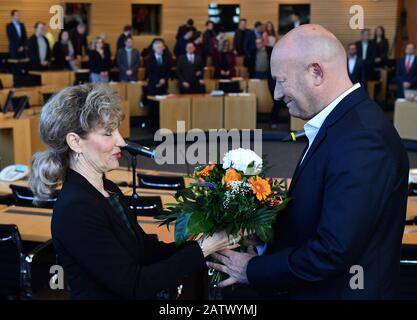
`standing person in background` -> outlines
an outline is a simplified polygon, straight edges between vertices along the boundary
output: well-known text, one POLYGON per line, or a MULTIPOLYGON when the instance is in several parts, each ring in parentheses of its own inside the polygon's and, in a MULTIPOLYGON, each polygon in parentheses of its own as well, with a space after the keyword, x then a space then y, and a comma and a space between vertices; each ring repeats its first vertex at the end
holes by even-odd
POLYGON ((257 21, 254 26, 254 29, 250 31, 245 39, 244 49, 245 55, 245 66, 249 68, 250 61, 249 61, 254 50, 257 47, 256 42, 257 39, 262 39, 262 36, 264 28, 263 24, 259 21, 257 21))
POLYGON ((236 56, 234 52, 231 48, 230 41, 226 39, 223 44, 221 51, 215 51, 213 58, 214 68, 215 66, 214 77, 216 79, 230 79, 236 76, 236 69, 235 71, 236 63, 236 56))
MULTIPOLYGON (((185 35, 188 31, 192 31, 193 34, 198 31, 197 30, 194 26, 194 20, 190 18, 187 21, 184 25, 181 25, 178 29, 176 36, 176 40, 177 40, 185 35)), ((193 36, 192 34, 191 38, 193 36)))
POLYGON ((24 24, 20 22, 20 12, 14 9, 11 12, 12 21, 6 26, 6 31, 9 44, 9 59, 20 59, 25 58, 26 54, 26 44, 27 38, 26 29, 24 24))
POLYGON ((30 60, 30 70, 47 70, 51 61, 52 56, 50 47, 47 39, 44 34, 45 30, 45 23, 37 21, 34 26, 35 31, 33 35, 29 38, 28 43, 28 56, 30 60))
POLYGON ((207 57, 212 56, 212 49, 214 45, 213 42, 215 42, 216 36, 215 27, 214 22, 213 22, 209 20, 209 21, 206 22, 206 29, 204 33, 203 34, 203 52, 202 57, 204 66, 206 66, 207 62, 207 57))
POLYGON ((273 48, 265 45, 264 41, 261 37, 256 40, 256 48, 252 50, 249 60, 248 69, 249 75, 251 79, 258 79, 267 80, 270 93, 272 97, 273 102, 273 106, 271 114, 270 123, 272 129, 276 129, 278 126, 278 121, 279 109, 283 106, 283 102, 278 100, 273 100, 276 82, 271 75, 271 70, 270 63, 271 55, 273 48))
POLYGON ((274 26, 271 21, 267 21, 265 25, 265 30, 262 36, 264 40, 265 45, 269 47, 273 47, 277 41, 277 34, 276 34, 274 26))
POLYGON ((119 49, 117 53, 117 65, 119 69, 119 77, 120 81, 124 82, 137 81, 138 79, 138 69, 140 65, 140 54, 138 50, 133 47, 133 38, 128 36, 125 40, 125 48, 119 49))
POLYGON ((59 69, 76 70, 76 66, 74 62, 74 48, 71 41, 69 39, 69 32, 65 30, 62 30, 59 35, 58 39, 53 48, 54 64, 54 68, 59 69))
POLYGON ((188 42, 193 41, 195 34, 193 30, 190 29, 187 31, 181 36, 177 39, 174 49, 174 53, 177 58, 182 55, 186 53, 186 49, 185 49, 188 42))
MULTIPOLYGON (((146 96, 162 95, 166 95, 168 88, 168 82, 171 72, 171 60, 170 55, 164 54, 165 47, 163 41, 157 40, 152 43, 152 52, 145 61, 145 77, 147 81, 146 92, 146 96)), ((158 102, 150 100, 147 103, 149 107, 150 128, 159 128, 159 115, 158 102)))
POLYGON ((105 82, 109 82, 109 73, 111 66, 110 57, 107 52, 104 48, 104 40, 100 37, 95 37, 97 38, 93 41, 93 45, 92 49, 89 53, 90 80, 92 83, 105 82))
POLYGON ((417 90, 417 58, 415 53, 416 49, 416 45, 413 43, 407 43, 405 50, 405 54, 404 58, 400 59, 397 64, 396 70, 397 86, 397 98, 404 98, 404 90, 407 89, 417 90))
POLYGON ((382 68, 386 66, 386 63, 388 59, 389 43, 385 36, 385 30, 382 26, 378 26, 375 30, 374 38, 373 41, 376 47, 375 58, 374 63, 375 61, 374 67, 377 68, 382 68))
POLYGON ((291 30, 298 27, 303 24, 302 23, 300 17, 300 13, 296 11, 293 11, 290 17, 291 21, 291 23, 290 30, 291 30))
POLYGON ((125 26, 124 26, 122 34, 119 37, 117 41, 117 47, 116 51, 120 51, 119 50, 124 48, 125 46, 125 42, 128 37, 131 37, 132 30, 132 26, 131 25, 127 25, 125 26))
POLYGON ((374 42, 370 40, 370 29, 363 29, 361 32, 361 40, 357 41, 356 45, 358 52, 359 58, 360 56, 364 64, 364 68, 365 82, 375 79, 374 69, 376 49, 376 46, 374 42))
POLYGON ((348 74, 350 79, 354 84, 359 83, 363 86, 364 86, 365 80, 364 74, 363 63, 362 59, 358 56, 357 52, 356 43, 352 43, 348 45, 347 62, 347 66, 348 74))
POLYGON ((74 47, 75 55, 77 58, 81 58, 85 56, 88 56, 88 50, 89 52, 86 33, 86 27, 83 23, 79 23, 76 28, 71 31, 70 34, 70 38, 72 43, 74 47))
POLYGON ((246 39, 247 36, 250 31, 247 27, 247 19, 240 19, 239 22, 238 28, 235 32, 233 45, 234 49, 236 55, 244 55, 245 53, 245 49, 244 47, 246 39))
POLYGON ((177 75, 179 83, 179 87, 180 93, 205 93, 205 88, 203 78, 203 67, 202 60, 200 56, 195 54, 195 46, 193 42, 189 42, 186 46, 186 54, 180 56, 177 61, 177 75))

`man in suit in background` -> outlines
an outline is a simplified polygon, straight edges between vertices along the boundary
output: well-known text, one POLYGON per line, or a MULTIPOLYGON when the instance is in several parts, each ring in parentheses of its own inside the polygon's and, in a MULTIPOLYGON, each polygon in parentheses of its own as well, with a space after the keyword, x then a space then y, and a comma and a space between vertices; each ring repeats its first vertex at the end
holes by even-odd
POLYGON ((250 31, 247 27, 247 19, 240 19, 238 28, 235 32, 234 39, 234 46, 235 54, 238 55, 244 55, 245 53, 244 46, 246 39, 247 36, 250 31))
POLYGON ((127 38, 131 37, 132 27, 131 25, 127 25, 125 26, 124 27, 123 32, 119 37, 117 41, 117 51, 124 48, 125 46, 125 42, 127 38))
POLYGON ((284 99, 291 115, 308 121, 304 127, 308 142, 294 173, 288 194, 292 199, 285 211, 280 213, 274 227, 274 242, 268 245, 266 254, 258 255, 252 251, 242 253, 228 250, 212 255, 220 264, 208 262, 208 266, 227 273, 231 276, 218 285, 223 286, 239 283, 248 283, 268 298, 311 299, 394 299, 396 295, 399 278, 399 266, 407 203, 409 167, 407 154, 397 132, 376 103, 371 100, 359 84, 353 85, 348 76, 346 68, 346 53, 340 41, 329 31, 318 25, 303 25, 291 31, 278 42, 272 54, 272 75, 276 80, 275 99, 284 99))
POLYGON ((370 29, 363 29, 361 32, 361 40, 357 41, 356 44, 358 55, 363 61, 364 73, 365 86, 367 85, 366 82, 370 80, 376 79, 376 75, 374 71, 374 66, 376 54, 376 46, 374 42, 370 38, 370 29))
POLYGON ((28 56, 30 60, 30 70, 48 70, 51 59, 51 50, 49 44, 49 42, 45 36, 45 24, 41 22, 36 22, 34 27, 35 31, 33 35, 29 38, 28 43, 28 56))
POLYGON ((189 31, 191 31, 193 36, 196 31, 197 33, 197 29, 194 27, 194 23, 193 19, 188 19, 186 23, 185 24, 180 26, 177 31, 176 38, 177 40, 182 37, 189 31))
POLYGON ((397 98, 404 98, 404 89, 410 89, 417 90, 417 61, 415 53, 416 47, 415 43, 407 43, 405 51, 405 57, 399 60, 397 64, 396 70, 397 86, 397 98))
MULTIPOLYGON (((145 61, 145 78, 147 79, 146 94, 149 95, 166 95, 168 88, 168 81, 171 71, 171 60, 169 55, 164 53, 165 46, 161 40, 155 40, 152 45, 152 52, 145 61)), ((150 123, 151 128, 159 128, 159 111, 157 102, 149 100, 148 103, 150 114, 149 113, 150 123)))
POLYGON ((299 12, 295 11, 293 11, 290 17, 292 23, 290 27, 290 31, 291 30, 300 26, 301 25, 302 25, 300 18, 300 16, 299 12))
POLYGON ((358 56, 357 52, 357 48, 355 43, 351 43, 348 45, 348 49, 347 68, 349 77, 353 84, 354 83, 360 83, 363 87, 365 84, 363 65, 362 59, 358 56))
POLYGON ((180 56, 177 63, 177 75, 179 83, 179 87, 180 93, 205 93, 205 88, 203 78, 203 71, 204 67, 200 56, 195 54, 195 46, 193 42, 189 42, 186 46, 186 54, 180 56))
POLYGON ((138 70, 140 63, 140 54, 138 50, 133 47, 133 37, 127 37, 125 41, 125 47, 118 50, 117 55, 117 63, 119 70, 119 77, 120 81, 124 82, 137 81, 138 77, 138 70))
POLYGON ((254 29, 248 32, 245 38, 244 48, 245 58, 245 66, 247 66, 248 68, 250 56, 254 49, 256 49, 256 40, 260 38, 262 39, 263 25, 260 21, 257 21, 254 26, 254 29))
POLYGON ((9 43, 9 58, 14 59, 18 59, 25 58, 25 53, 27 37, 25 26, 24 24, 20 22, 20 12, 17 10, 11 10, 12 21, 7 25, 6 30, 9 43))

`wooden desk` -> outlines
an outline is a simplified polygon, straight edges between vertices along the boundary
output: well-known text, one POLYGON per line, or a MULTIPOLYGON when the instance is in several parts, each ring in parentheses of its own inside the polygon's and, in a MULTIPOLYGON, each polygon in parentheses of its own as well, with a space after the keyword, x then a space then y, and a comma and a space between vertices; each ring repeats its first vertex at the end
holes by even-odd
POLYGON ((186 95, 177 95, 173 96, 169 96, 164 99, 157 99, 153 96, 148 96, 148 100, 159 101, 159 111, 160 129, 166 129, 170 130, 173 132, 185 132, 191 129, 191 100, 190 96, 186 95), (177 121, 184 121, 185 123, 184 128, 177 128, 177 121))
POLYGON ((43 87, 38 86, 36 87, 25 87, 17 88, 13 89, 14 95, 14 97, 28 96, 30 106, 38 106, 42 105, 42 101, 41 97, 40 90, 43 87))
POLYGON ((29 71, 29 74, 38 75, 42 76, 41 77, 41 81, 43 85, 62 85, 63 87, 68 86, 72 86, 75 78, 75 73, 74 71, 64 70, 52 70, 50 71, 29 71))
POLYGON ((109 86, 111 87, 119 94, 120 98, 122 101, 127 100, 126 97, 126 83, 122 82, 109 82, 109 86))
POLYGON ((417 226, 410 226, 406 225, 405 228, 402 241, 402 244, 409 245, 417 245, 417 226))
POLYGON ((29 115, 22 114, 22 115, 19 119, 5 118, 2 114, 0 117, 0 143, 1 147, 0 151, 0 155, 2 159, 2 166, 18 163, 21 164, 30 165, 32 156, 35 152, 44 150, 46 147, 41 140, 38 132, 39 124, 39 114, 29 115))
POLYGON ((148 107, 146 106, 142 106, 140 102, 141 102, 142 97, 143 93, 143 87, 146 86, 146 82, 140 81, 139 82, 133 83, 126 83, 126 100, 127 100, 129 104, 130 116, 144 116, 148 115, 149 111, 148 107))
POLYGON ((254 94, 246 95, 235 95, 229 94, 224 97, 224 128, 227 130, 234 129, 256 129, 256 97, 254 94))
POLYGON ((14 224, 18 227, 22 240, 28 241, 45 242, 51 239, 51 214, 52 210, 48 209, 30 208, 11 206, 0 211, 0 224, 14 224))
POLYGON ((273 100, 271 94, 269 90, 268 81, 266 80, 253 79, 249 79, 248 82, 248 92, 256 95, 257 103, 257 112, 260 113, 270 113, 272 112, 273 104, 273 100))
POLYGON ((417 127, 416 123, 417 115, 417 102, 409 101, 404 100, 406 99, 397 99, 395 104, 394 113, 394 125, 402 139, 417 140, 417 127))
POLYGON ((200 129, 204 131, 208 131, 210 129, 219 129, 223 128, 223 97, 217 97, 211 96, 209 94, 201 96, 195 96, 191 98, 191 127, 194 129, 200 129))
POLYGON ((408 199, 407 203, 407 207, 406 220, 409 221, 410 221, 417 217, 417 197, 415 196, 409 196, 408 199))
POLYGON ((168 82, 168 93, 171 94, 179 94, 178 81, 177 79, 169 79, 168 82))
POLYGON ((4 73, 0 73, 0 79, 3 85, 3 88, 12 88, 13 86, 13 76, 12 74, 4 73))

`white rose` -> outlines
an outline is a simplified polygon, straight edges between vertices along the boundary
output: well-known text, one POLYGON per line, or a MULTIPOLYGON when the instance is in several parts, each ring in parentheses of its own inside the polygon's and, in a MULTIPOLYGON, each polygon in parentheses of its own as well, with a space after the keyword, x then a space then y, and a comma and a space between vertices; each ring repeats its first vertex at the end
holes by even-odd
POLYGON ((223 169, 227 169, 231 167, 236 170, 241 171, 246 175, 256 175, 260 173, 262 169, 262 160, 256 153, 249 149, 238 148, 230 151, 225 154, 223 158, 223 169))

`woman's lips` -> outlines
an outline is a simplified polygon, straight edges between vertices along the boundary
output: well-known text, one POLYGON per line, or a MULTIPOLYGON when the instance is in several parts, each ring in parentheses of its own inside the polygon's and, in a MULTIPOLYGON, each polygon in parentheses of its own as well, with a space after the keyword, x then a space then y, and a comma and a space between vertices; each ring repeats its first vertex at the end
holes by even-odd
POLYGON ((117 159, 120 159, 121 157, 121 152, 119 152, 112 155, 117 159))

